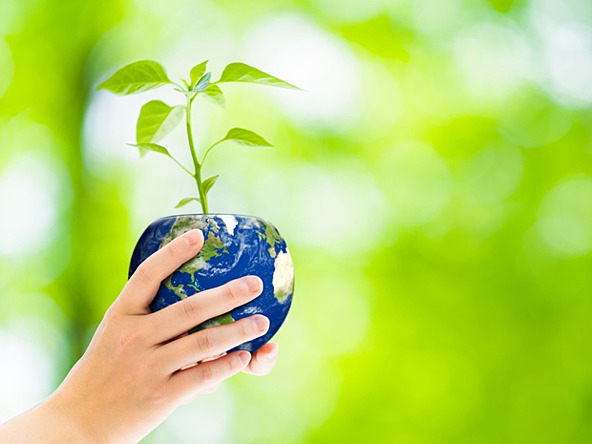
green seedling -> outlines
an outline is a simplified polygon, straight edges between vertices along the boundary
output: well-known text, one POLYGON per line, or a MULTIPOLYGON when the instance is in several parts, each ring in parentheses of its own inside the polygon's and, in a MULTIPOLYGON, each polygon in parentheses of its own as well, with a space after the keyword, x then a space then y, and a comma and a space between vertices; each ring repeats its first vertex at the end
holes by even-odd
POLYGON ((300 88, 246 64, 238 62, 228 64, 217 81, 211 82, 211 73, 206 71, 207 60, 191 68, 188 80, 181 79, 182 84, 170 80, 163 66, 156 61, 144 60, 131 63, 120 69, 98 87, 119 95, 127 95, 139 93, 169 85, 185 97, 185 105, 171 106, 159 100, 151 100, 142 106, 136 126, 136 143, 128 145, 139 148, 141 156, 150 151, 162 154, 170 158, 195 180, 199 197, 188 197, 181 200, 176 206, 176 209, 196 200, 202 207, 203 214, 208 214, 208 205, 207 194, 219 178, 219 174, 202 180, 201 175, 204 164, 209 153, 222 142, 231 141, 247 146, 272 147, 268 141, 253 131, 242 128, 231 128, 226 135, 205 149, 203 156, 199 161, 194 141, 192 127, 192 104, 199 95, 220 106, 225 106, 225 98, 221 88, 225 83, 234 82, 252 83, 296 90, 300 88), (188 143, 193 163, 193 172, 187 168, 174 157, 167 148, 157 143, 178 126, 185 116, 188 143))

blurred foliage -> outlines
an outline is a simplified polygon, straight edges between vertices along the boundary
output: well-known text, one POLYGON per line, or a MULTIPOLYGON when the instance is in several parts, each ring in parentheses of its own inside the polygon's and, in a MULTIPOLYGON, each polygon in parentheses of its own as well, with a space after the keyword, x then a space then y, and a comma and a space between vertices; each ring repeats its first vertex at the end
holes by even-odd
MULTIPOLYGON (((201 147, 232 126, 254 128, 278 148, 251 152, 229 146, 212 155, 209 173, 222 175, 211 195, 211 212, 254 214, 273 221, 288 241, 296 266, 296 289, 292 311, 277 339, 283 352, 274 374, 260 380, 240 375, 216 392, 180 409, 145 442, 278 443, 376 442, 425 443, 584 443, 592 441, 592 119, 592 4, 587 1, 428 0, 404 1, 210 2, 204 0, 69 2, 26 0, 0 3, 0 351, 0 414, 13 415, 49 393, 81 354, 103 313, 125 284, 131 251, 142 231, 153 219, 175 213, 173 205, 193 187, 175 168, 150 153, 144 159, 124 143, 132 141, 140 102, 132 98, 120 101, 93 89, 123 64, 140 59, 162 60, 176 79, 196 63, 208 59, 214 73, 231 61, 244 61, 305 88, 307 93, 228 88, 226 112, 204 102, 197 137, 201 147)), ((182 133, 169 136, 181 159, 189 160, 182 133)))

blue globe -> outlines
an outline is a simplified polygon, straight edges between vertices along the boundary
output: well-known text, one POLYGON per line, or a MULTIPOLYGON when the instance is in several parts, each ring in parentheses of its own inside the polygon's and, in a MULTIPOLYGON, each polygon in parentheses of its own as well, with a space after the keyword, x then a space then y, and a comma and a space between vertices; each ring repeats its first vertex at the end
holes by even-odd
POLYGON ((161 218, 151 223, 142 234, 133 252, 129 272, 130 277, 141 263, 152 254, 185 232, 198 227, 204 234, 204 244, 200 252, 193 258, 185 263, 162 282, 156 295, 150 306, 152 311, 157 311, 188 297, 198 296, 201 291, 222 285, 231 280, 248 275, 257 275, 262 279, 264 287, 261 295, 253 301, 196 326, 190 333, 206 328, 228 323, 259 313, 269 317, 271 327, 264 336, 245 343, 229 351, 242 350, 254 352, 271 339, 285 320, 292 301, 294 286, 294 272, 292 260, 285 241, 275 226, 262 218, 240 215, 214 214, 189 214, 161 218))

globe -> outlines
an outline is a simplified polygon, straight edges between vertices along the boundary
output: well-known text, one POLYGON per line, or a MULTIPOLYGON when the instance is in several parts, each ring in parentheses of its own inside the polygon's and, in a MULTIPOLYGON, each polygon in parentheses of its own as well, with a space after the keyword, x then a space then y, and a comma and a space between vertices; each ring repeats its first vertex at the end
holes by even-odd
POLYGON ((154 221, 147 227, 136 244, 130 263, 129 278, 145 259, 180 235, 194 228, 200 229, 204 236, 204 245, 197 255, 185 263, 163 281, 150 305, 152 312, 157 311, 188 297, 199 297, 199 292, 222 285, 231 280, 248 275, 258 275, 263 281, 263 293, 251 302, 195 326, 189 333, 215 326, 229 323, 259 313, 269 318, 271 326, 265 335, 240 345, 229 351, 242 350, 254 352, 271 339, 283 323, 290 308, 294 289, 294 270, 292 260, 286 243, 275 226, 264 219, 252 216, 223 214, 187 214, 160 218, 154 221))

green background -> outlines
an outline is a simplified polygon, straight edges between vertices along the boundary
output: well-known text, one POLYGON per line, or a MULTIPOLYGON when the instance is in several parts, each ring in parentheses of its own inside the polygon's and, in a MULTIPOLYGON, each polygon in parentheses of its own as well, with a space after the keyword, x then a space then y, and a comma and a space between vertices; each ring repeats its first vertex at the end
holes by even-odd
MULTIPOLYGON (((592 3, 586 0, 400 0, 219 1, 200 0, 68 2, 25 0, 0 2, 0 365, 0 415, 13 416, 50 393, 83 351, 104 312, 125 284, 132 249, 144 228, 157 217, 185 212, 173 209, 179 199, 193 194, 195 184, 168 159, 151 152, 142 159, 131 143, 140 106, 153 97, 181 104, 169 88, 123 98, 95 90, 96 85, 124 64, 141 59, 161 60, 174 80, 185 77, 192 65, 208 59, 214 80, 231 61, 246 62, 306 89, 301 92, 238 84, 226 86, 226 111, 204 101, 195 108, 196 140, 202 149, 234 126, 250 128, 277 145, 272 149, 251 149, 226 143, 212 153, 204 175, 222 175, 210 194, 210 212, 259 215, 273 222, 288 242, 295 263, 296 287, 291 314, 277 338, 282 354, 272 376, 257 379, 241 374, 214 393, 181 408, 144 442, 275 443, 592 443, 592 3)), ((190 158, 181 127, 163 142, 188 165, 190 158)))

